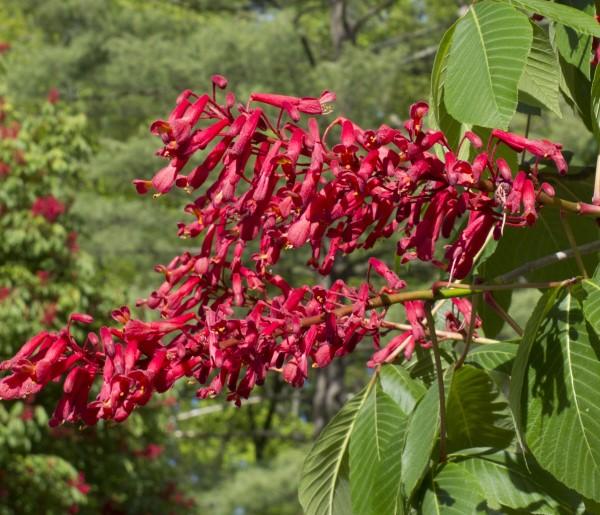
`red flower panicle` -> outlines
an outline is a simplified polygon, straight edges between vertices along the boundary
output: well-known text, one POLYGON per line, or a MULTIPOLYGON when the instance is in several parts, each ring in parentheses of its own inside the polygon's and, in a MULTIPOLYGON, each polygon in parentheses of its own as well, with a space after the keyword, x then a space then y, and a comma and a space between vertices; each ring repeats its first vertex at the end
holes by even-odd
MULTIPOLYGON (((404 303, 411 330, 399 335, 381 348, 380 331, 387 310, 373 308, 369 300, 379 294, 393 294, 407 285, 395 272, 376 258, 369 259, 369 275, 382 278, 386 286, 378 290, 369 281, 357 288, 337 280, 329 287, 291 284, 276 271, 279 260, 286 250, 307 245, 311 249, 310 266, 327 275, 338 257, 360 248, 369 249, 380 240, 397 236, 397 252, 402 263, 414 259, 429 261, 457 280, 469 275, 475 258, 489 236, 500 238, 503 226, 525 226, 535 222, 539 190, 551 195, 551 187, 538 181, 537 171, 515 173, 495 155, 493 143, 470 162, 459 159, 456 150, 448 147, 444 133, 425 129, 423 121, 429 107, 423 102, 411 106, 409 119, 401 129, 384 125, 368 131, 347 118, 337 118, 322 132, 315 117, 326 112, 335 95, 326 91, 317 99, 253 93, 248 104, 237 104, 231 92, 220 103, 214 95, 228 84, 222 76, 213 76, 213 95, 183 91, 167 120, 154 121, 150 130, 163 141, 158 153, 167 163, 153 178, 133 181, 139 192, 166 193, 175 186, 197 194, 184 209, 191 219, 179 224, 179 236, 198 239, 198 252, 187 252, 156 268, 165 281, 140 304, 157 311, 163 319, 153 323, 132 319, 127 307, 113 311, 116 327, 104 327, 77 343, 70 331, 71 323, 88 323, 92 320, 78 315, 59 333, 46 332, 33 338, 11 359, 0 365, 12 373, 0 381, 0 398, 10 399, 38 392, 47 382, 63 380, 63 393, 50 424, 80 420, 91 425, 100 419, 124 420, 135 407, 147 403, 153 392, 164 392, 183 376, 200 382, 199 397, 206 399, 227 390, 229 399, 239 404, 273 370, 294 386, 302 386, 311 366, 321 367, 350 352, 367 336, 375 347, 370 367, 392 360, 401 351, 408 360, 417 344, 429 347, 422 301, 404 303), (456 235, 443 253, 435 254, 436 242, 456 235), (95 378, 102 384, 95 398, 89 398, 95 378), (188 167, 191 158, 199 152, 196 166, 188 167), (331 141, 337 127, 340 140, 331 141)), ((567 168, 558 145, 494 131, 491 142, 503 142, 518 151, 553 160, 561 172, 567 168)), ((471 317, 470 302, 461 299, 446 319, 452 331, 465 331, 471 317)), ((483 144, 477 135, 468 132, 463 140, 477 151, 483 144)))

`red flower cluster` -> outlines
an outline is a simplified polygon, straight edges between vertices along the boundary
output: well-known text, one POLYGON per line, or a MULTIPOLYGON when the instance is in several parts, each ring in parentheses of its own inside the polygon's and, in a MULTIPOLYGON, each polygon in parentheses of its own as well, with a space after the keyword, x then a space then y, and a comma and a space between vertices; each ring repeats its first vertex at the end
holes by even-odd
POLYGON ((32 214, 42 216, 49 222, 51 223, 55 222, 58 217, 65 212, 65 206, 52 195, 37 198, 34 202, 31 209, 32 214))
MULTIPOLYGON (((499 239, 504 225, 522 226, 535 222, 538 191, 553 195, 550 185, 538 183, 537 171, 512 173, 505 161, 494 156, 499 141, 539 159, 552 158, 562 172, 566 167, 558 145, 495 131, 485 152, 478 136, 468 132, 460 144, 470 144, 476 157, 466 162, 450 149, 442 132, 426 130, 422 123, 429 107, 423 103, 414 104, 402 129, 385 126, 367 131, 348 119, 338 117, 322 132, 315 117, 300 125, 302 114, 321 115, 335 96, 327 91, 316 99, 254 93, 246 105, 238 104, 230 92, 220 104, 214 90, 227 86, 224 77, 214 76, 212 96, 183 92, 169 118, 152 123, 151 129, 164 143, 158 154, 169 161, 151 180, 135 180, 139 193, 154 189, 159 196, 176 187, 200 193, 184 210, 194 218, 179 225, 179 236, 200 238, 198 253, 177 255, 168 265, 156 267, 166 280, 142 303, 159 312, 164 319, 152 323, 132 319, 126 307, 112 313, 119 326, 91 333, 80 346, 71 335, 70 326, 57 333, 42 333, 28 342, 16 356, 0 365, 13 373, 0 381, 0 398, 14 398, 39 391, 45 384, 65 376, 62 397, 50 423, 79 420, 89 424, 101 419, 124 420, 136 406, 146 404, 154 391, 163 392, 185 375, 204 385, 197 394, 204 399, 226 389, 237 404, 274 369, 294 386, 303 385, 310 366, 324 367, 334 358, 350 353, 363 338, 371 337, 376 351, 370 363, 372 367, 392 358, 401 349, 409 359, 415 344, 428 345, 422 301, 403 303, 411 329, 380 349, 380 332, 387 311, 371 299, 381 293, 394 294, 406 284, 380 260, 371 259, 369 270, 379 275, 387 286, 377 291, 369 281, 356 288, 337 280, 329 287, 292 285, 275 270, 284 251, 308 244, 313 249, 309 264, 323 274, 329 274, 337 257, 399 234, 397 250, 403 261, 414 259, 432 262, 455 278, 465 278, 489 235, 499 239), (439 239, 455 234, 459 234, 438 257, 433 253, 439 239), (88 398, 96 376, 103 382, 95 399, 88 398), (337 131, 340 138, 331 146, 326 139, 337 131), (199 164, 185 171, 193 156, 199 164), (267 114, 274 107, 276 117, 267 114)), ((466 331, 472 315, 469 302, 461 299, 446 319, 452 331, 466 331)), ((85 315, 73 315, 70 321, 91 322, 85 315)))

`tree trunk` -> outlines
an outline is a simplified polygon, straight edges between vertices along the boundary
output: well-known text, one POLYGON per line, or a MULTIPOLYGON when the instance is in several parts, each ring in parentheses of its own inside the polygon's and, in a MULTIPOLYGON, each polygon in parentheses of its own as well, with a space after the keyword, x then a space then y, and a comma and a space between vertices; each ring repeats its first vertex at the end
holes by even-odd
POLYGON ((336 60, 340 57, 344 43, 348 41, 353 41, 354 37, 353 32, 348 22, 346 4, 346 0, 329 0, 330 4, 330 31, 334 54, 334 60, 336 60))

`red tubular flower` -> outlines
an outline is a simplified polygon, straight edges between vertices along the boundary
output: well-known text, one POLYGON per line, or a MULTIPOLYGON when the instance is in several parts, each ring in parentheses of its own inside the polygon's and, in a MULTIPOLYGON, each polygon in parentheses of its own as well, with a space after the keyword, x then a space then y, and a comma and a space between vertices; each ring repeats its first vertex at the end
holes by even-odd
POLYGON ((537 218, 536 203, 536 195, 534 186, 532 180, 526 179, 523 184, 522 194, 522 198, 524 209, 524 216, 526 221, 528 225, 532 225, 536 222, 537 218))
POLYGON ((410 359, 412 353, 412 349, 414 349, 414 337, 411 331, 407 331, 396 336, 382 349, 373 354, 372 358, 368 361, 367 365, 372 368, 378 365, 385 363, 392 353, 394 353, 403 343, 407 349, 410 348, 407 359, 410 359))
POLYGON ((369 262, 369 269, 373 269, 377 273, 385 279, 391 291, 396 290, 402 289, 406 287, 406 282, 400 279, 396 274, 396 273, 389 269, 386 264, 379 260, 375 258, 371 257, 368 262, 369 262))
POLYGON ((212 83, 216 86, 221 89, 225 89, 226 88, 228 83, 227 79, 224 76, 216 74, 211 77, 211 79, 212 83))
MULTIPOLYGON (((461 332, 465 335, 471 323, 472 311, 472 306, 470 301, 465 298, 452 298, 452 305, 456 308, 462 317, 462 322, 452 311, 446 312, 446 325, 449 330, 455 332, 461 332)), ((481 319, 477 315, 474 324, 474 328, 479 328, 482 324, 481 319)))
POLYGON ((325 106, 330 103, 335 101, 335 94, 328 91, 323 91, 319 98, 305 97, 301 98, 275 94, 266 94, 254 93, 250 95, 250 101, 264 103, 287 111, 293 119, 298 120, 299 116, 294 112, 318 115, 325 113, 325 106))
POLYGON ((505 132, 498 129, 492 130, 492 137, 501 141, 517 152, 521 152, 526 151, 537 157, 546 159, 548 158, 554 161, 559 173, 564 174, 567 172, 568 166, 561 152, 562 146, 547 140, 530 140, 522 136, 505 132))

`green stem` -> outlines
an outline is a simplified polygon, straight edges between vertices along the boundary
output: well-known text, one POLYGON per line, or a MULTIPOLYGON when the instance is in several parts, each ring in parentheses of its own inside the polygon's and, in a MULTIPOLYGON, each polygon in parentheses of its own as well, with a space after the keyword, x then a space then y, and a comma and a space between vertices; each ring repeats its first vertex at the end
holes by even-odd
POLYGON ((425 308, 430 338, 433 352, 437 383, 438 387, 440 419, 440 462, 445 462, 447 458, 446 441, 446 417, 445 394, 443 371, 436 331, 435 322, 433 317, 431 301, 426 303, 425 308))

